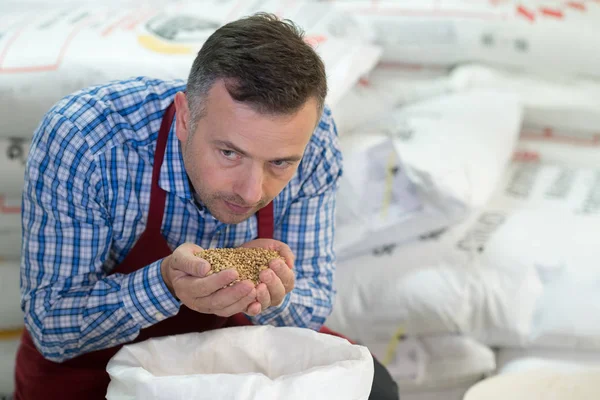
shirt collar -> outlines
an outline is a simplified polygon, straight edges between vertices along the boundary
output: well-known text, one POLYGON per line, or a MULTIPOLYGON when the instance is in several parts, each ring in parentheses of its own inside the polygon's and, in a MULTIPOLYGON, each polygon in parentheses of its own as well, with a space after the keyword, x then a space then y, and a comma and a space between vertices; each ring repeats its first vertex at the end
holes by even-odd
POLYGON ((193 199, 192 192, 186 171, 184 165, 182 152, 180 143, 175 133, 175 120, 174 118, 169 134, 164 158, 160 169, 159 180, 159 186, 166 191, 184 199, 193 199))

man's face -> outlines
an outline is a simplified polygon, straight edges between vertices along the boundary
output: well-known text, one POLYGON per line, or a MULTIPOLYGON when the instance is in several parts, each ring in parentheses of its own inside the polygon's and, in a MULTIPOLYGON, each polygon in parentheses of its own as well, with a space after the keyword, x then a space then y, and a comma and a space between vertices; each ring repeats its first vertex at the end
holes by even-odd
POLYGON ((231 98, 222 81, 216 81, 204 101, 205 113, 196 123, 195 132, 190 132, 190 115, 185 94, 178 93, 175 100, 177 113, 176 134, 181 143, 185 168, 195 191, 204 205, 216 219, 227 224, 236 224, 248 218, 278 195, 293 177, 317 123, 317 104, 314 97, 307 101, 299 111, 292 115, 274 116, 260 114, 247 105, 236 102, 231 98))

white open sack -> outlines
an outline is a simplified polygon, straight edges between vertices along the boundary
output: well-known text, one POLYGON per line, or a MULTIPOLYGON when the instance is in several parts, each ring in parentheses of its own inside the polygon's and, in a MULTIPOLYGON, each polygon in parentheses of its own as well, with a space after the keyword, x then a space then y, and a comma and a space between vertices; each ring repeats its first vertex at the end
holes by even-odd
POLYGON ((135 344, 124 346, 112 359, 106 367, 111 379, 107 393, 107 400, 142 399, 146 400, 209 399, 287 399, 336 400, 367 399, 371 390, 374 371, 372 356, 366 347, 351 344, 345 339, 301 328, 264 326, 246 326, 158 338, 135 344))

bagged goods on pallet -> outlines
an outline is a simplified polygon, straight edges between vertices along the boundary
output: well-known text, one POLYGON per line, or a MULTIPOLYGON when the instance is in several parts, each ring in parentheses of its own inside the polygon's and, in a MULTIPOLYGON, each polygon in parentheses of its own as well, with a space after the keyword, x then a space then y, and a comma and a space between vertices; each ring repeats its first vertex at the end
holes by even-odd
POLYGON ((483 62, 512 67, 534 72, 580 75, 600 77, 600 3, 591 1, 553 1, 533 0, 525 1, 507 0, 503 1, 489 0, 476 1, 460 0, 349 1, 345 0, 335 0, 334 4, 341 10, 350 12, 372 28, 375 43, 383 47, 382 61, 418 64, 430 64, 450 66, 466 62, 483 62))
POLYGON ((521 157, 526 157, 532 159, 540 159, 547 163, 562 165, 567 165, 573 167, 584 167, 596 168, 600 167, 600 124, 597 133, 591 134, 588 132, 562 131, 556 131, 551 129, 537 130, 528 129, 521 132, 520 137, 515 150, 521 157))
POLYGON ((360 79, 358 83, 350 90, 335 104, 331 107, 339 135, 351 134, 355 129, 372 120, 384 116, 395 108, 415 102, 437 96, 450 91, 448 75, 449 69, 441 68, 405 65, 389 63, 380 63, 371 71, 360 79))
POLYGON ((407 397, 416 396, 424 396, 428 393, 443 391, 449 395, 449 391, 462 392, 451 398, 461 398, 466 390, 485 376, 494 372, 496 368, 495 355, 491 349, 479 343, 468 336, 450 334, 444 335, 409 336, 393 337, 389 342, 365 343, 374 356, 386 366, 391 375, 396 381, 402 394, 407 397))
POLYGON ((478 64, 465 64, 450 68, 427 66, 414 66, 385 63, 381 63, 362 79, 333 109, 339 131, 344 134, 355 129, 360 125, 383 116, 393 108, 447 93, 463 92, 471 90, 509 90, 518 95, 524 107, 523 120, 523 129, 527 132, 539 132, 546 136, 556 133, 560 136, 573 136, 573 140, 592 140, 600 135, 600 81, 575 77, 529 73, 512 69, 495 68, 488 65, 478 64))
POLYGON ((397 109, 386 117, 358 129, 355 134, 342 137, 341 143, 344 154, 346 171, 342 179, 338 199, 336 239, 336 250, 340 260, 370 251, 383 243, 399 243, 446 228, 464 219, 472 209, 482 206, 488 201, 510 159, 521 125, 521 105, 512 93, 496 91, 472 91, 441 96, 397 109))
POLYGON ((566 76, 537 75, 535 74, 494 68, 482 65, 475 64, 459 66, 448 75, 447 90, 460 92, 472 89, 500 89, 511 90, 517 94, 523 103, 524 108, 523 127, 526 131, 560 132, 577 134, 583 138, 597 136, 600 131, 600 81, 566 76))
POLYGON ((108 400, 118 399, 123 400, 135 399, 154 400, 179 398, 210 399, 319 399, 328 400, 367 399, 371 391, 374 372, 373 359, 366 347, 351 344, 345 339, 300 328, 264 326, 247 326, 158 338, 124 347, 112 358, 106 368, 111 380, 106 396, 108 400))
POLYGON ((23 138, 8 137, 4 138, 0 138, 0 184, 3 192, 13 195, 17 197, 21 194, 24 182, 25 166, 30 145, 30 141, 23 138))
POLYGON ((361 26, 350 17, 341 13, 328 4, 305 1, 295 2, 267 1, 258 3, 241 1, 209 1, 199 2, 189 0, 174 3, 141 5, 137 7, 110 5, 85 5, 67 8, 58 6, 51 10, 3 12, 0 18, 0 134, 30 138, 45 112, 62 97, 85 86, 104 83, 109 80, 142 75, 166 79, 186 79, 196 54, 206 39, 223 24, 259 11, 269 11, 292 20, 306 31, 306 40, 313 45, 325 63, 329 86, 328 104, 333 104, 358 81, 359 77, 371 69, 379 59, 380 49, 376 46, 366 43, 361 26))
POLYGON ((11 331, 17 329, 21 329, 24 325, 23 314, 20 305, 20 266, 19 261, 14 261, 0 260, 0 338, 2 332, 11 331))
POLYGON ((600 231, 600 170, 580 169, 534 162, 513 162, 491 202, 465 222, 437 234, 403 245, 384 245, 370 254, 338 263, 336 275, 337 300, 327 326, 363 341, 384 339, 399 327, 411 335, 446 332, 464 332, 490 346, 517 346, 534 345, 600 348, 599 297, 600 272, 597 267, 600 252, 597 242, 600 231))

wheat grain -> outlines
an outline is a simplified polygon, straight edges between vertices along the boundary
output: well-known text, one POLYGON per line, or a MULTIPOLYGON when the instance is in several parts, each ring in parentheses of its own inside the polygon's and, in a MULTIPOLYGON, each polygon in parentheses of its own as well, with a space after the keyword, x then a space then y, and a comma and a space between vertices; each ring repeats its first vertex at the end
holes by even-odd
POLYGON ((207 275, 219 272, 228 269, 236 269, 240 278, 232 283, 244 280, 251 280, 256 286, 260 281, 259 275, 262 270, 268 269, 270 261, 278 258, 283 260, 284 258, 277 251, 260 248, 216 248, 212 249, 207 249, 196 253, 195 255, 204 259, 211 265, 211 269, 207 275))

